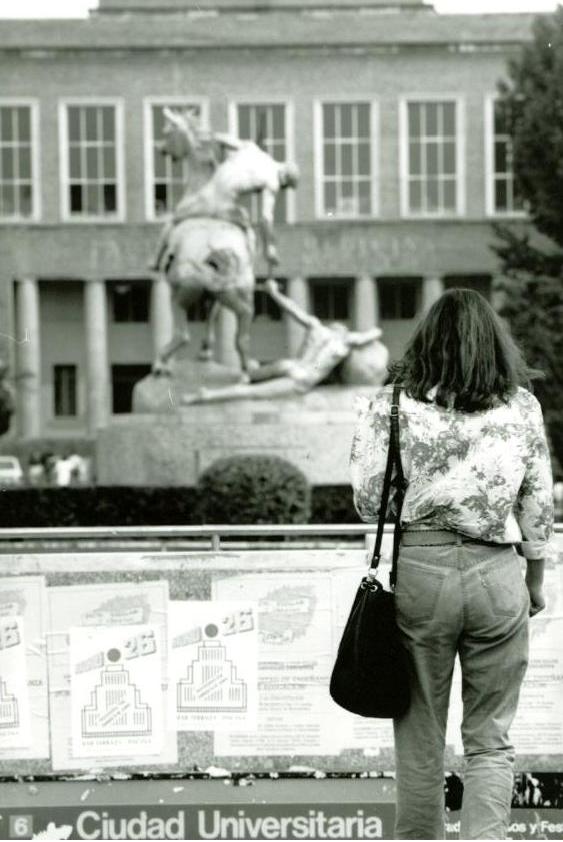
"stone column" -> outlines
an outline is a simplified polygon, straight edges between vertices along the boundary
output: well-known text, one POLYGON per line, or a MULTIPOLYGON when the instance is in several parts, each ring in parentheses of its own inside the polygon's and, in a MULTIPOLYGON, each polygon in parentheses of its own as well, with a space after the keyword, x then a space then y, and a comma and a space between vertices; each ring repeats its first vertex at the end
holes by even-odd
POLYGON ((173 318, 170 285, 163 274, 159 274, 152 282, 151 295, 151 322, 154 358, 171 339, 173 334, 173 318))
POLYGON ((87 371, 87 415, 89 432, 95 433, 98 429, 107 425, 110 412, 109 379, 107 313, 107 302, 105 281, 96 279, 86 281, 84 290, 85 300, 86 361, 87 371))
POLYGON ((17 395, 19 430, 21 436, 26 439, 38 437, 41 433, 41 366, 40 343, 39 292, 37 278, 25 278, 18 281, 17 286, 16 309, 17 357, 17 395))
POLYGON ((443 279, 440 277, 426 277, 423 279, 422 294, 422 311, 426 312, 439 297, 441 296, 445 289, 443 279))
POLYGON ((367 331, 378 325, 379 321, 379 312, 377 288, 377 284, 375 279, 368 275, 363 275, 355 278, 354 291, 354 316, 353 321, 354 329, 358 331, 367 331))
MULTIPOLYGON (((296 357, 303 341, 305 329, 292 318, 289 314, 284 314, 284 318, 286 333, 286 339, 289 357, 296 357)), ((299 276, 288 279, 287 287, 287 296, 305 311, 309 312, 309 291, 307 281, 303 278, 299 276)))
POLYGON ((237 320, 235 314, 228 308, 221 306, 217 320, 216 335, 216 353, 218 362, 231 368, 240 369, 241 367, 240 359, 236 348, 235 341, 237 326, 237 320))

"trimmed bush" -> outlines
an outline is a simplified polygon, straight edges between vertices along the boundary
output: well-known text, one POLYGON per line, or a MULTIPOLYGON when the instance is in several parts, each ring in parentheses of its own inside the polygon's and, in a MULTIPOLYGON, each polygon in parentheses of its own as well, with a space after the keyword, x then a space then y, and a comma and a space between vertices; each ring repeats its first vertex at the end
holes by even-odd
POLYGON ((313 488, 312 499, 312 512, 310 522, 314 524, 345 524, 361 522, 359 517, 354 507, 352 489, 350 485, 332 485, 330 486, 317 486, 313 488))
POLYGON ((200 511, 203 523, 233 524, 304 524, 309 522, 311 513, 311 491, 307 480, 303 474, 290 463, 278 457, 256 455, 226 457, 212 464, 201 476, 197 485, 200 501, 200 511))

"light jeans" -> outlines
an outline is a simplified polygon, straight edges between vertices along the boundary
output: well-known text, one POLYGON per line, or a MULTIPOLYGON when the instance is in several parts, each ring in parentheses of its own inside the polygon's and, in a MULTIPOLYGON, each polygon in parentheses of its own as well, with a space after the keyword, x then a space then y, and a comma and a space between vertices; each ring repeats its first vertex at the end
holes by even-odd
POLYGON ((409 656, 413 702, 404 717, 394 721, 397 780, 396 839, 444 839, 444 749, 449 696, 455 656, 459 653, 462 672, 463 717, 462 728, 465 762, 464 787, 460 833, 460 839, 504 839, 508 828, 513 781, 514 751, 507 734, 517 708, 519 692, 528 661, 528 621, 529 599, 516 552, 512 547, 468 543, 436 546, 400 546, 396 592, 397 621, 409 656))

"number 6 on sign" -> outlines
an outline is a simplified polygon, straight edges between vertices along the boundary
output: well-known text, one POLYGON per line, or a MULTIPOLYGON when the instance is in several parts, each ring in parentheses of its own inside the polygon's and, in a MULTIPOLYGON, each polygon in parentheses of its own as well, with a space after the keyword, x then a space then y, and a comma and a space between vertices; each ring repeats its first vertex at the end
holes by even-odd
POLYGON ((33 835, 33 819, 31 815, 11 815, 9 819, 9 835, 10 839, 31 839, 33 835))

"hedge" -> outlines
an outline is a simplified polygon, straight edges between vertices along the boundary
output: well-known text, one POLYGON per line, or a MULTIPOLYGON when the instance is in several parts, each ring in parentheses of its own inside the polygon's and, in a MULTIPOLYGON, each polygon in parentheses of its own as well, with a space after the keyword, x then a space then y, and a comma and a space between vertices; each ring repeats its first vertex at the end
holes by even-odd
MULTIPOLYGON (((201 491, 193 487, 126 487, 47 488, 3 489, 0 494, 0 528, 34 527, 181 525, 193 525, 205 523, 201 491)), ((318 486, 311 489, 311 518, 293 522, 322 524, 360 522, 353 508, 351 489, 347 486, 318 486)))

